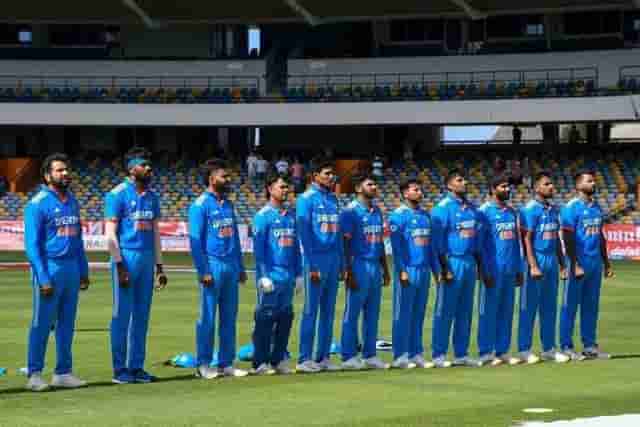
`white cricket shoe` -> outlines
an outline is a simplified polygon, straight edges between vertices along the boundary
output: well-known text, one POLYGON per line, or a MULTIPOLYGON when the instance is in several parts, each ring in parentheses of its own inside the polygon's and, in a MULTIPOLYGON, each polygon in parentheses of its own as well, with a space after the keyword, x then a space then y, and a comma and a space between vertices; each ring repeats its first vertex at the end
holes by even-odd
POLYGON ((552 350, 545 352, 541 353, 541 359, 545 361, 553 361, 557 363, 565 363, 570 361, 570 360, 569 356, 568 356, 563 353, 553 350, 552 350))
POLYGON ((275 374, 275 370, 268 364, 267 363, 263 363, 256 368, 251 370, 251 375, 262 376, 267 375, 271 375, 275 374))
POLYGON ((248 375, 249 373, 247 371, 235 368, 232 366, 227 366, 229 367, 225 367, 222 371, 222 375, 226 377, 244 377, 248 375))
POLYGON ((296 372, 299 373, 316 373, 320 372, 320 368, 318 366, 315 362, 311 360, 308 360, 302 363, 298 363, 296 367, 296 372))
POLYGON ((528 351, 524 352, 522 352, 518 354, 518 359, 521 361, 518 363, 530 364, 528 365, 535 364, 539 362, 540 362, 540 357, 539 357, 532 352, 528 351))
POLYGON ((218 368, 212 368, 206 365, 200 365, 196 370, 196 375, 197 377, 209 380, 217 378, 221 376, 217 369, 218 368))
POLYGON ((453 364, 453 366, 459 367, 463 366, 468 367, 482 367, 482 365, 479 361, 468 356, 464 356, 466 357, 458 358, 454 359, 453 364))
POLYGON ((574 350, 572 349, 566 349, 562 352, 572 361, 584 361, 587 357, 582 354, 578 353, 574 350))
POLYGON ((411 369, 415 368, 415 365, 409 361, 408 356, 408 354, 403 354, 403 355, 395 359, 391 364, 391 368, 398 369, 411 369))
POLYGON ((390 364, 384 362, 380 359, 377 357, 372 357, 370 358, 364 359, 363 362, 365 366, 365 368, 379 370, 383 370, 388 369, 390 368, 390 364))
POLYGON ((417 355, 415 356, 408 361, 413 364, 418 368, 426 369, 430 369, 435 367, 434 363, 430 361, 426 361, 422 355, 417 355))
POLYGON ((493 353, 488 353, 482 356, 477 360, 481 366, 489 365, 493 363, 496 360, 500 360, 495 357, 493 353))
POLYGON ((36 392, 40 392, 45 391, 49 389, 49 385, 43 379, 40 372, 35 372, 31 374, 25 389, 36 392))
POLYGON ((356 356, 355 356, 342 363, 341 368, 344 370, 361 370, 365 369, 365 364, 361 359, 356 356))
POLYGON ((321 372, 325 371, 329 372, 333 372, 340 371, 341 367, 340 366, 333 363, 329 358, 326 358, 317 364, 320 369, 321 372))
POLYGON ((521 363, 521 361, 518 357, 507 355, 506 354, 499 357, 497 358, 503 363, 505 363, 511 366, 519 365, 517 364, 521 363))
POLYGON ((450 361, 446 360, 445 356, 440 356, 432 360, 435 368, 448 368, 452 366, 452 364, 450 361))
POLYGON ((583 356, 587 359, 597 359, 606 360, 611 359, 611 355, 608 353, 602 351, 596 346, 594 347, 588 347, 583 350, 583 356))
POLYGON ((288 360, 282 360, 278 365, 274 367, 275 371, 276 374, 283 375, 288 375, 293 373, 293 370, 291 369, 289 365, 288 360))
POLYGON ((83 387, 87 386, 87 382, 78 378, 70 373, 69 374, 59 375, 54 375, 52 379, 51 386, 58 388, 66 388, 70 389, 83 387))

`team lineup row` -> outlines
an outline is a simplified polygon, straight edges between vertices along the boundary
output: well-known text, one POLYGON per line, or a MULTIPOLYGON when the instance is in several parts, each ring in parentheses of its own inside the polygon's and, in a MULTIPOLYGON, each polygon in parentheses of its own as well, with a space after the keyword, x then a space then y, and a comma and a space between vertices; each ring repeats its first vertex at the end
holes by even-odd
MULTIPOLYGON (((465 366, 535 363, 541 359, 562 362, 609 356, 598 348, 596 335, 602 279, 613 275, 606 253, 602 211, 593 198, 596 188, 593 173, 584 170, 576 176, 576 197, 559 210, 549 203, 555 190, 550 175, 543 172, 535 177, 535 197, 518 212, 509 206, 510 188, 508 176, 495 176, 491 182, 492 198, 479 208, 467 201, 465 172, 453 169, 446 178, 447 193, 430 214, 420 207, 423 196, 419 181, 407 180, 399 183, 403 204, 388 216, 394 268, 387 265, 384 247, 385 219, 375 204, 377 189, 374 177, 363 175, 356 183, 356 198, 342 211, 333 192, 334 172, 331 162, 317 162, 309 189, 298 198, 295 210, 288 208, 289 178, 275 174, 266 180, 267 203, 253 219, 257 301, 253 334, 254 353, 252 374, 292 373, 287 360, 287 348, 294 317, 292 301, 295 290, 304 288, 304 306, 300 321, 297 372, 308 373, 339 370, 465 366), (386 364, 375 354, 382 289, 393 281, 392 364, 386 364), (341 341, 341 365, 332 364, 330 355, 338 282, 344 281, 346 292, 341 341), (423 331, 431 277, 437 286, 433 320, 431 362, 424 358, 423 331), (478 286, 478 360, 468 355, 476 282, 478 286), (520 287, 517 355, 510 356, 516 289, 520 287), (535 317, 539 317, 542 352, 540 357, 531 352, 535 317), (576 352, 572 339, 578 307, 583 352, 576 352), (556 336, 559 278, 564 282, 558 340, 556 336), (453 344, 454 362, 446 360, 451 336, 453 344)), ((56 153, 44 160, 41 171, 44 185, 25 207, 25 248, 32 268, 33 316, 29 336, 27 389, 41 391, 50 388, 41 375, 49 333, 55 320, 57 361, 51 386, 71 388, 87 385, 72 373, 72 341, 79 291, 89 287, 89 270, 82 239, 78 205, 70 190, 69 158, 56 153)), ((147 331, 153 291, 166 287, 168 280, 163 270, 158 221, 160 217, 159 196, 147 188, 153 175, 148 153, 138 150, 127 153, 128 177, 105 196, 106 238, 112 262, 113 309, 110 330, 114 384, 153 382, 156 378, 144 370, 147 331)), ((233 205, 226 197, 230 177, 223 161, 209 160, 202 167, 207 188, 189 208, 189 239, 200 292, 200 314, 196 326, 196 375, 205 379, 249 374, 234 367, 239 283, 247 281, 233 205), (219 338, 218 367, 211 367, 215 335, 219 338)))

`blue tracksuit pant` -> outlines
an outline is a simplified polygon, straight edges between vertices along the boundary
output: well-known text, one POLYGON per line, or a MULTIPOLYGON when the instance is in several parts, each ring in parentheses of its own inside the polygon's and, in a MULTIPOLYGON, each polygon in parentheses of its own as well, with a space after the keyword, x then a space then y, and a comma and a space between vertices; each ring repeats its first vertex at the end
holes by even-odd
POLYGON ((196 336, 197 362, 198 366, 208 365, 212 362, 214 343, 216 311, 219 310, 219 324, 218 328, 219 342, 219 368, 224 368, 232 365, 236 355, 236 323, 238 308, 238 291, 239 274, 237 263, 215 258, 209 258, 209 268, 213 277, 213 285, 205 287, 200 284, 200 316, 196 324, 196 336))
POLYGON ((300 328, 300 347, 299 364, 312 359, 313 346, 316 332, 316 323, 318 323, 318 338, 315 361, 319 362, 330 357, 330 349, 332 341, 336 299, 338 290, 338 282, 340 261, 335 253, 316 256, 316 261, 320 267, 321 279, 319 283, 312 283, 309 276, 310 271, 307 264, 304 271, 305 293, 305 299, 300 328))
POLYGON ((265 363, 274 366, 278 365, 285 357, 294 316, 292 303, 295 286, 295 281, 285 282, 274 281, 274 290, 268 294, 258 288, 258 299, 256 309, 254 314, 255 324, 253 335, 254 350, 253 365, 255 369, 265 363))
POLYGON ((463 257, 449 257, 449 268, 454 277, 453 283, 438 285, 436 305, 433 323, 433 359, 448 354, 448 350, 451 328, 453 322, 453 338, 454 354, 456 358, 466 357, 468 353, 473 307, 474 291, 477 273, 477 267, 476 260, 471 256, 463 257))
POLYGON ((376 344, 381 301, 382 268, 379 260, 355 259, 352 268, 355 281, 358 289, 347 289, 346 294, 344 315, 343 317, 341 347, 343 361, 347 361, 358 354, 358 326, 360 313, 363 312, 362 327, 362 334, 363 340, 362 357, 366 359, 376 356, 376 344))
POLYGON ((129 285, 126 289, 119 286, 116 265, 112 262, 112 282, 113 304, 111 327, 111 345, 113 369, 117 371, 128 368, 132 370, 143 369, 146 355, 146 341, 152 301, 154 283, 154 270, 155 260, 153 251, 146 251, 122 249, 121 253, 124 266, 129 273, 129 285))
POLYGON ((556 254, 543 255, 536 254, 538 265, 543 274, 543 278, 535 282, 528 273, 523 286, 520 291, 520 315, 518 331, 518 351, 523 352, 530 351, 532 346, 532 339, 536 315, 539 314, 540 330, 543 351, 550 351, 555 347, 556 341, 557 307, 558 279, 559 271, 556 254))
POLYGON ((581 280, 576 280, 573 274, 564 284, 561 314, 560 319, 560 343, 562 349, 573 349, 573 336, 576 313, 579 305, 580 307, 580 331, 582 341, 584 348, 597 346, 596 334, 599 311, 599 302, 603 271, 602 262, 595 265, 584 265, 585 274, 581 280))
POLYGON ((28 373, 43 372, 46 350, 51 327, 55 324, 57 362, 54 373, 60 376, 72 372, 72 345, 77 308, 80 279, 78 261, 75 257, 65 259, 47 259, 47 268, 54 291, 54 295, 47 297, 41 296, 39 286, 33 280, 33 316, 29 336, 28 361, 28 373))
POLYGON ((513 322, 515 291, 516 274, 498 271, 494 276, 494 284, 493 288, 486 288, 483 283, 479 285, 478 309, 479 313, 478 341, 479 353, 481 357, 495 352, 496 356, 501 356, 509 352, 511 341, 513 322))
POLYGON ((406 287, 401 286, 398 274, 394 275, 393 294, 392 345, 394 360, 406 354, 410 358, 424 354, 423 336, 424 323, 430 283, 430 267, 408 267, 409 283, 406 287))

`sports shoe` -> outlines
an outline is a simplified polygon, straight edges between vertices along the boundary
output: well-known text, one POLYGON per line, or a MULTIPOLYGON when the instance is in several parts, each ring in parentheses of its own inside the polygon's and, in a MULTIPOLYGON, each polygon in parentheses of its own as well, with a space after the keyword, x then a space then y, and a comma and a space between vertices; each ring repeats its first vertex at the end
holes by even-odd
POLYGON ((606 360, 611 359, 611 355, 608 353, 602 351, 596 346, 592 347, 588 347, 583 350, 583 356, 587 359, 595 359, 606 360))
POLYGON ((327 359, 324 359, 318 363, 317 364, 320 369, 321 373, 323 371, 331 372, 340 371, 341 367, 337 365, 333 364, 329 358, 325 358, 327 359))
POLYGON ((316 373, 320 372, 320 369, 314 361, 310 360, 306 360, 306 361, 297 364, 296 367, 296 372, 299 373, 316 373))
POLYGON ((248 375, 250 373, 246 371, 232 367, 234 366, 229 366, 222 369, 222 375, 226 377, 244 377, 248 375))
POLYGON ((288 359, 284 359, 286 360, 281 361, 278 365, 274 367, 275 373, 281 375, 288 375, 293 373, 293 371, 289 366, 288 359))
POLYGON ((256 368, 251 370, 251 375, 263 376, 264 375, 271 375, 275 374, 275 370, 269 365, 267 363, 263 363, 256 368))
POLYGON ((540 362, 540 357, 529 351, 525 351, 527 352, 522 352, 518 354, 518 359, 521 361, 518 363, 530 364, 528 365, 535 364, 539 362, 540 362))
POLYGON ((440 356, 432 360, 435 368, 448 368, 452 366, 452 364, 450 361, 446 360, 445 356, 440 356))
POLYGON ((416 368, 428 369, 436 367, 434 363, 429 361, 426 361, 422 355, 417 355, 415 356, 408 361, 413 364, 414 364, 416 368))
POLYGON ((554 350, 552 350, 541 353, 541 359, 545 361, 553 361, 557 363, 565 363, 569 361, 571 361, 570 360, 569 356, 565 355, 564 353, 558 352, 554 350))
POLYGON ((562 352, 572 361, 582 361, 586 359, 586 356, 582 354, 576 352, 575 350, 571 349, 566 349, 562 352))
POLYGON ((466 356, 465 357, 459 358, 454 359, 453 364, 451 365, 458 367, 464 366, 469 367, 482 367, 482 363, 479 361, 470 357, 466 356))
POLYGON ((70 373, 69 374, 59 375, 54 375, 52 379, 51 386, 58 388, 66 388, 70 389, 83 387, 87 386, 87 382, 78 378, 70 373))
POLYGON ((497 358, 498 359, 503 363, 505 363, 511 366, 513 366, 517 365, 522 362, 518 357, 508 355, 504 354, 506 355, 502 355, 497 358))
POLYGON ((149 383, 157 381, 157 377, 154 376, 147 372, 143 369, 135 369, 130 371, 130 374, 133 378, 133 382, 138 383, 149 383))
POLYGON ((361 370, 365 369, 365 364, 361 359, 356 356, 349 359, 345 361, 341 364, 342 369, 345 370, 361 370))
POLYGON ((391 368, 398 369, 411 369, 415 368, 415 364, 411 363, 408 358, 408 354, 403 354, 403 355, 395 359, 391 364, 391 368))
POLYGON ((134 379, 127 369, 121 369, 116 371, 115 371, 112 379, 112 383, 117 384, 127 384, 134 383, 134 379))
POLYGON ((480 357, 477 361, 480 365, 481 366, 492 364, 494 360, 499 360, 492 354, 494 353, 487 353, 487 354, 480 356, 480 357))
POLYGON ((35 372, 31 374, 25 389, 36 392, 40 392, 45 391, 49 389, 49 385, 43 379, 40 372, 35 372))
POLYGON ((196 372, 196 376, 207 380, 218 378, 220 375, 217 369, 218 368, 212 368, 207 365, 202 365, 197 368, 196 372))
POLYGON ((369 369, 383 370, 388 369, 389 369, 390 365, 390 364, 384 362, 380 359, 377 357, 372 357, 363 360, 364 366, 369 369))

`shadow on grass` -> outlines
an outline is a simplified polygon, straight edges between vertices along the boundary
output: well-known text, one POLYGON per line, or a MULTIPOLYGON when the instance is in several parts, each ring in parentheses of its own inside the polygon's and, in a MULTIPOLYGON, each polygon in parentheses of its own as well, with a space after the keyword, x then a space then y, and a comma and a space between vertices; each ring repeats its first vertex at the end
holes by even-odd
MULTIPOLYGON (((184 375, 158 378, 156 383, 164 383, 196 380, 201 381, 192 374, 184 375)), ((86 388, 99 388, 133 386, 142 386, 145 384, 115 384, 110 381, 102 381, 100 382, 90 382, 86 388)), ((17 395, 25 393, 34 393, 22 387, 19 387, 2 390, 0 390, 0 396, 5 395, 17 395)), ((52 388, 42 393, 55 393, 75 391, 79 389, 74 389, 52 388)))

